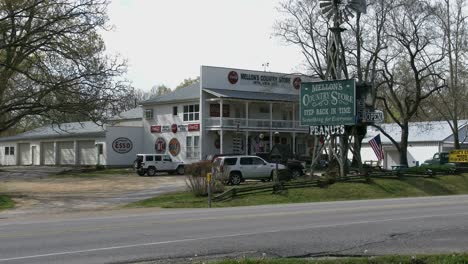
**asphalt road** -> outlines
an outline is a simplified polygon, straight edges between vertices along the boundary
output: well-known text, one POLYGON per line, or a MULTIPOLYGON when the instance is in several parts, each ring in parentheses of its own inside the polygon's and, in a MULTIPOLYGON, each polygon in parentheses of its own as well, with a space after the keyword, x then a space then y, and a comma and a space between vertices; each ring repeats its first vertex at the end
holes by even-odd
POLYGON ((39 220, 25 219, 0 219, 0 263, 119 263, 136 262, 165 263, 228 257, 257 256, 275 257, 339 255, 363 255, 468 252, 468 196, 448 196, 416 198, 296 204, 235 208, 187 210, 171 210, 119 211, 104 217, 86 217, 80 216, 39 220))

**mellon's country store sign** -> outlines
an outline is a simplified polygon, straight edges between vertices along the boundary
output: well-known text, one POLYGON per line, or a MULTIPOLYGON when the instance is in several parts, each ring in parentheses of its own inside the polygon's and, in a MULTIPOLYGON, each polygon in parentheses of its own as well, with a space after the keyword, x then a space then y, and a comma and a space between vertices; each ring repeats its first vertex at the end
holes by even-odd
POLYGON ((300 95, 300 114, 301 125, 306 126, 339 125, 352 125, 356 123, 356 95, 355 80, 333 80, 335 81, 311 82, 306 82, 302 83, 300 95))

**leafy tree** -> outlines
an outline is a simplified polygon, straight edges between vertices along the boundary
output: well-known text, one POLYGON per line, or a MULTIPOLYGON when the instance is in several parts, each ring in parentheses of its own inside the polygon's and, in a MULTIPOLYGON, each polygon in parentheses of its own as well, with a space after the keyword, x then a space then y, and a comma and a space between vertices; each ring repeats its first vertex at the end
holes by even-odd
POLYGON ((157 86, 153 86, 150 93, 150 97, 155 97, 163 95, 168 93, 172 91, 171 89, 164 85, 159 85, 157 86))
POLYGON ((131 96, 132 89, 122 77, 126 70, 126 62, 105 54, 105 45, 98 31, 107 29, 107 0, 1 0, 0 5, 0 131, 4 131, 28 118, 35 117, 52 122, 89 120, 98 121, 129 107, 123 103, 131 96))
POLYGON ((198 77, 191 79, 193 78, 189 78, 182 80, 184 81, 180 83, 175 89, 176 90, 178 89, 187 87, 191 85, 200 81, 200 77, 198 75, 198 77))

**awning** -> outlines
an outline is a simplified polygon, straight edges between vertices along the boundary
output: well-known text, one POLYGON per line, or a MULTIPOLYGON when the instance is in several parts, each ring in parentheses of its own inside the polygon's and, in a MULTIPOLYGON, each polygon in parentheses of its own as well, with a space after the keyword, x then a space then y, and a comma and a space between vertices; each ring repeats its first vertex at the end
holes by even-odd
POLYGON ((244 100, 259 101, 268 101, 291 102, 299 102, 299 95, 274 93, 260 92, 242 91, 236 90, 214 89, 209 89, 205 88, 204 91, 213 95, 220 98, 240 99, 244 100))

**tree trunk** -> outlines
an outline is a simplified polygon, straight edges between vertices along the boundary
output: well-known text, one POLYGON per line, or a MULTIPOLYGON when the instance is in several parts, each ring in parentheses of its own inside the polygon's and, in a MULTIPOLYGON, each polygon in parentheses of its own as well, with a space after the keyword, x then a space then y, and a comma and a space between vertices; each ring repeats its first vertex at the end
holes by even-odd
POLYGON ((456 117, 453 121, 453 128, 454 144, 454 149, 460 149, 460 143, 458 129, 458 121, 456 117))
POLYGON ((409 126, 407 121, 406 121, 402 124, 401 131, 402 131, 400 145, 400 165, 404 165, 408 166, 407 150, 408 146, 409 126))

